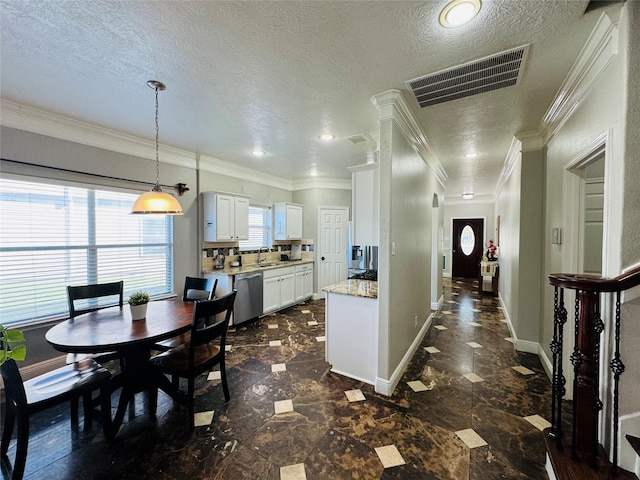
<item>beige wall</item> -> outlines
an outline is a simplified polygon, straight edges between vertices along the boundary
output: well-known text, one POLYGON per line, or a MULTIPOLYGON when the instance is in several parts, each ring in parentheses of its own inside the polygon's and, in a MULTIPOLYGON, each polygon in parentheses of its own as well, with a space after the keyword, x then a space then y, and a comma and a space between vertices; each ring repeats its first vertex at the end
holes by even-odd
POLYGON ((438 214, 438 210, 432 208, 433 194, 442 195, 442 189, 427 165, 400 128, 393 120, 380 121, 380 228, 379 271, 379 299, 378 378, 390 379, 400 364, 430 313, 431 283, 432 222, 432 216, 438 214))
MULTIPOLYGON (((617 11, 622 10, 619 35, 612 38, 617 47, 604 70, 582 97, 580 102, 548 142, 546 160, 545 244, 543 328, 540 343, 547 357, 551 358, 548 344, 553 332, 553 288, 548 284, 547 275, 556 272, 574 273, 567 269, 577 264, 578 238, 572 231, 576 216, 574 196, 567 186, 575 182, 575 175, 569 169, 570 163, 578 160, 597 143, 597 139, 607 135, 605 158, 605 202, 604 277, 615 277, 625 270, 640 263, 640 169, 640 103, 636 82, 640 74, 640 31, 637 27, 640 21, 640 2, 626 2, 623 6, 609 9, 613 23, 617 18, 617 11), (551 245, 549 236, 551 228, 559 225, 569 234, 562 245, 551 245)), ((624 299, 622 325, 621 355, 626 367, 620 382, 620 415, 639 418, 640 408, 640 365, 636 360, 638 342, 640 338, 640 304, 637 292, 628 292, 624 299)), ((612 338, 612 311, 603 311, 603 318, 606 326, 602 338, 612 338)), ((621 433, 630 432, 626 419, 621 424, 621 433)), ((636 425, 631 433, 640 434, 640 422, 635 420, 636 425)), ((622 467, 629 469, 626 458, 623 452, 622 467)), ((571 331, 572 319, 571 315, 565 329, 571 331)), ((610 400, 611 390, 606 393, 604 401, 610 400)), ((620 445, 627 445, 623 437, 620 445)))
POLYGON ((304 205, 303 224, 303 236, 306 238, 317 239, 318 217, 318 207, 323 206, 342 206, 347 207, 351 210, 351 189, 310 188, 293 191, 292 198, 293 203, 298 203, 304 205))
POLYGON ((500 235, 499 258, 500 265, 499 288, 499 293, 504 309, 504 313, 509 320, 513 329, 517 331, 518 318, 519 284, 520 244, 521 164, 521 159, 519 155, 512 172, 504 184, 496 199, 496 214, 500 216, 500 235))

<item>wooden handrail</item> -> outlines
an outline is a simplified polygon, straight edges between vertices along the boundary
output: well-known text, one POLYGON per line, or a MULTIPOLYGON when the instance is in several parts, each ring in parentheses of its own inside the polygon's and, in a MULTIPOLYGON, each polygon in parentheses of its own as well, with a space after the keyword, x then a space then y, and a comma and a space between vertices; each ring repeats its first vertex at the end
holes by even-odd
POLYGON ((549 282, 555 287, 554 300, 554 332, 550 347, 553 354, 552 425, 549 435, 555 438, 557 450, 561 450, 563 441, 562 420, 562 399, 566 393, 563 361, 564 325, 568 319, 568 313, 564 303, 564 289, 576 290, 573 310, 575 322, 572 328, 574 348, 569 358, 573 367, 573 396, 571 444, 571 458, 589 458, 591 466, 596 467, 599 448, 598 421, 603 405, 600 395, 600 364, 606 360, 612 373, 611 380, 613 391, 613 432, 612 459, 613 469, 617 470, 618 441, 619 381, 625 367, 620 354, 622 292, 640 285, 640 266, 611 279, 593 275, 575 274, 549 274, 549 282), (610 329, 609 338, 613 341, 611 359, 601 360, 601 333, 606 329, 610 329), (609 293, 612 299, 610 315, 603 315, 600 308, 601 293, 609 293))
POLYGON ((621 292, 640 285, 640 266, 636 268, 618 276, 612 279, 592 275, 559 273, 549 275, 549 280, 552 285, 563 288, 593 292, 621 292))

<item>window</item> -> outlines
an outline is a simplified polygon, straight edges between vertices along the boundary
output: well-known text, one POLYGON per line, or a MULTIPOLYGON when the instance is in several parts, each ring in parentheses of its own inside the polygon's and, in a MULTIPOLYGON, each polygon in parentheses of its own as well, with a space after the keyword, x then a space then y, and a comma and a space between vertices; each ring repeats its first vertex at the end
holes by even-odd
POLYGON ((125 296, 136 290, 145 289, 152 297, 171 293, 173 289, 173 221, 171 216, 137 216, 129 213, 137 194, 38 183, 2 178, 0 182, 0 316, 3 324, 29 323, 68 315, 66 286, 124 281, 125 296))
POLYGON ((461 233, 460 243, 462 251, 466 256, 470 256, 474 250, 475 246, 475 236, 472 228, 470 225, 466 225, 463 229, 461 233))
POLYGON ((256 250, 264 246, 270 247, 272 243, 272 231, 271 208, 259 206, 249 206, 249 240, 239 242, 239 248, 241 251, 252 250, 256 250))

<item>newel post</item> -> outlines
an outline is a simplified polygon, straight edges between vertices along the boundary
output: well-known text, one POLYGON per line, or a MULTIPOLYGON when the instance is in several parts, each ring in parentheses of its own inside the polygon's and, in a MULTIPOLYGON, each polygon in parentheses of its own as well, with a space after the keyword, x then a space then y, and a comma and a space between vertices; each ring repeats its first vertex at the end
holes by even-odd
POLYGON ((598 376, 599 334, 601 330, 596 327, 600 324, 599 313, 599 298, 597 292, 585 291, 579 291, 579 311, 576 329, 576 347, 571 358, 575 371, 574 388, 574 410, 573 415, 574 441, 573 446, 574 454, 594 456, 593 443, 597 438, 597 420, 601 404, 597 394, 598 382, 598 376))

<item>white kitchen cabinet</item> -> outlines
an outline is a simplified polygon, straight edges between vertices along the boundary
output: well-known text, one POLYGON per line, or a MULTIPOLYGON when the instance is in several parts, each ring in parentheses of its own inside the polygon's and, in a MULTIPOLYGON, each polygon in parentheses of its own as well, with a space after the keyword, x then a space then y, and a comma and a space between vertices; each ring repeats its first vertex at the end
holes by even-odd
POLYGON ((295 291, 295 267, 285 267, 263 271, 263 313, 268 313, 292 305, 296 302, 295 291))
POLYGON ((212 242, 248 240, 248 223, 249 197, 219 192, 203 192, 204 209, 204 241, 212 242))
POLYGON ((274 240, 295 240, 302 239, 302 227, 303 205, 282 202, 274 204, 274 240))
POLYGON ((379 245, 378 234, 379 226, 379 169, 377 163, 348 167, 352 174, 352 241, 354 245, 379 245))
POLYGON ((296 297, 295 299, 296 303, 305 300, 313 295, 313 272, 314 274, 313 264, 303 264, 295 267, 295 283, 296 297))

